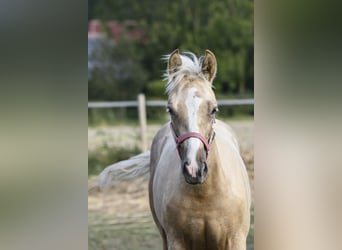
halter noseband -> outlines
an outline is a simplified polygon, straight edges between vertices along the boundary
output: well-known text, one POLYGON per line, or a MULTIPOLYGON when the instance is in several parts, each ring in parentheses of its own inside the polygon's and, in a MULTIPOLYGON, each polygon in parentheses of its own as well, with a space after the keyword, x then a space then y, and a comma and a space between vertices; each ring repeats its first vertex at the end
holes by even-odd
MULTIPOLYGON (((203 136, 199 133, 195 132, 188 132, 180 136, 177 136, 172 122, 170 122, 172 132, 175 139, 176 145, 177 143, 177 148, 179 156, 181 156, 180 151, 180 147, 183 142, 191 137, 199 139, 203 144, 206 154, 206 158, 208 158, 208 153, 210 149, 210 146, 215 137, 215 130, 214 132, 213 128, 210 136, 208 140, 203 136)), ((215 121, 215 119, 213 119, 213 124, 215 121)))

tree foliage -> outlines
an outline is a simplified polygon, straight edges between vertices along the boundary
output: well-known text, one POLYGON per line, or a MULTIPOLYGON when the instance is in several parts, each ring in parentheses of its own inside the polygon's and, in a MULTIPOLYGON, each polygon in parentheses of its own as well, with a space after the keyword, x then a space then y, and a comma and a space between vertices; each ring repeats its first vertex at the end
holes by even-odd
POLYGON ((142 89, 147 78, 146 72, 142 67, 141 63, 136 63, 140 61, 138 52, 136 54, 136 47, 133 43, 127 42, 122 42, 114 45, 106 40, 104 40, 95 47, 95 53, 92 54, 92 60, 95 64, 88 81, 88 96, 89 100, 124 100, 134 98, 142 89))
MULTIPOLYGON (((137 75, 136 72, 140 72, 146 82, 131 87, 139 87, 138 91, 144 90, 147 83, 160 79, 162 72, 167 66, 161 62, 161 56, 170 53, 177 47, 182 51, 192 51, 198 55, 202 55, 205 49, 209 49, 215 53, 218 63, 218 71, 215 83, 216 91, 222 94, 241 94, 253 92, 253 56, 254 52, 253 45, 253 0, 214 0, 210 1, 198 0, 187 0, 177 1, 165 0, 161 1, 149 0, 140 1, 130 0, 91 0, 90 18, 94 18, 104 21, 114 20, 123 21, 130 19, 136 21, 146 34, 147 42, 131 42, 132 50, 128 50, 119 44, 115 50, 121 49, 124 56, 136 66, 126 71, 135 70, 130 73, 137 75)), ((129 42, 125 41, 126 47, 129 42)))

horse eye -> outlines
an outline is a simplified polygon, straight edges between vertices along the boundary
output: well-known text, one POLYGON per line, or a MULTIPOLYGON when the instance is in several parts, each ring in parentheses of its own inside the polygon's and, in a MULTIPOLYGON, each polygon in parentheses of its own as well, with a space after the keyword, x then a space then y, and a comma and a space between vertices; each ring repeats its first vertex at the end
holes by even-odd
POLYGON ((218 107, 215 107, 211 112, 210 114, 213 115, 218 111, 218 107))
POLYGON ((167 107, 166 110, 166 112, 170 113, 172 115, 174 113, 171 107, 167 107))

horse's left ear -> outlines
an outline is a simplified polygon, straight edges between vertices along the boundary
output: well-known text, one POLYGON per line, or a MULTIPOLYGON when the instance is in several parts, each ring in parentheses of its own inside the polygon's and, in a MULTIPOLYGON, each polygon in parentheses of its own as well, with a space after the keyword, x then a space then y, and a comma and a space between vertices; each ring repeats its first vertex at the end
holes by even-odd
POLYGON ((202 61, 201 65, 201 69, 203 74, 207 80, 211 83, 212 83, 214 78, 215 78, 217 70, 217 64, 215 55, 209 50, 205 50, 205 55, 202 61))

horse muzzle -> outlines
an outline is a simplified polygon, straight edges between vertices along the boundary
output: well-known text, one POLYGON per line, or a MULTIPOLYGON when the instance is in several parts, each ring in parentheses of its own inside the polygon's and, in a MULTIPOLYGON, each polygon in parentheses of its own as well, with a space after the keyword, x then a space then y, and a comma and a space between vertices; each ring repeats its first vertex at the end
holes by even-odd
POLYGON ((205 181, 208 170, 207 162, 205 160, 201 161, 191 162, 191 161, 187 159, 182 162, 182 164, 183 174, 186 182, 190 184, 201 184, 205 181))
POLYGON ((210 145, 215 137, 215 133, 213 129, 212 130, 208 140, 198 132, 188 132, 178 136, 175 130, 172 121, 170 124, 172 133, 175 139, 176 144, 178 153, 182 163, 183 174, 187 183, 192 184, 200 184, 204 183, 208 170, 207 162, 208 154, 210 149, 210 145), (202 142, 203 155, 196 157, 196 160, 191 161, 187 156, 188 154, 186 144, 190 138, 195 138, 202 142))

